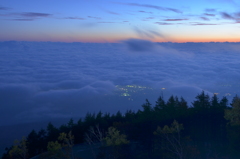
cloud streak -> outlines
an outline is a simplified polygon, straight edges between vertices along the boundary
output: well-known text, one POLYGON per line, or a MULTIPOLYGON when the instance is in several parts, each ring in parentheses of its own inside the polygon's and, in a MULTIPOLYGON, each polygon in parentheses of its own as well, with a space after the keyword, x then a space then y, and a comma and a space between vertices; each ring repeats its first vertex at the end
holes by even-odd
POLYGON ((4 7, 0 6, 0 10, 10 10, 10 8, 6 7, 4 7))
POLYGON ((194 22, 196 23, 191 23, 191 25, 196 26, 201 26, 208 25, 206 26, 211 25, 218 25, 220 24, 208 23, 204 23, 194 22))
POLYGON ((205 9, 206 12, 215 12, 216 10, 217 9, 212 9, 208 8, 210 9, 205 9))
POLYGON ((183 12, 177 9, 164 7, 159 6, 155 5, 147 4, 131 3, 122 3, 118 2, 117 4, 127 5, 130 6, 141 7, 154 9, 164 11, 171 11, 177 13, 181 13, 183 12))
POLYGON ((41 18, 47 18, 52 16, 53 14, 44 13, 32 12, 22 12, 20 13, 12 13, 2 14, 0 15, 8 18, 5 20, 23 21, 31 21, 41 18))
POLYGON ((115 12, 106 10, 107 13, 114 15, 120 15, 120 14, 115 12))
POLYGON ((204 15, 214 17, 216 15, 214 14, 204 13, 204 15))
POLYGON ((211 19, 204 17, 199 17, 203 20, 208 21, 211 19))
POLYGON ((233 16, 225 12, 221 12, 220 15, 221 13, 222 18, 226 19, 230 19, 231 20, 235 19, 233 16))
POLYGON ((97 22, 100 23, 117 23, 115 22, 107 22, 101 21, 103 22, 97 22))
POLYGON ((103 19, 99 17, 89 16, 88 17, 89 18, 94 19, 98 19, 97 20, 99 19, 103 19))
POLYGON ((19 19, 10 19, 8 20, 19 21, 32 21, 36 19, 29 19, 31 18, 26 19, 22 18, 17 18, 19 19))
POLYGON ((139 37, 143 38, 147 38, 154 39, 155 37, 159 37, 163 38, 166 37, 162 34, 156 31, 152 30, 148 30, 144 29, 146 30, 140 29, 137 27, 135 27, 134 30, 138 35, 139 37))
POLYGON ((162 25, 175 25, 172 23, 160 22, 155 22, 155 24, 162 25))
POLYGON ((35 18, 44 17, 48 17, 52 15, 53 14, 44 13, 30 12, 25 12, 18 14, 24 17, 35 18))
POLYGON ((78 20, 85 20, 85 18, 77 17, 66 17, 63 19, 67 19, 78 20))
POLYGON ((232 20, 236 21, 237 23, 240 22, 240 12, 236 12, 231 14, 226 12, 220 12, 220 14, 223 19, 232 20))
POLYGON ((185 21, 190 19, 166 19, 163 21, 185 21))
POLYGON ((152 12, 142 11, 143 10, 137 12, 144 13, 152 14, 152 12))

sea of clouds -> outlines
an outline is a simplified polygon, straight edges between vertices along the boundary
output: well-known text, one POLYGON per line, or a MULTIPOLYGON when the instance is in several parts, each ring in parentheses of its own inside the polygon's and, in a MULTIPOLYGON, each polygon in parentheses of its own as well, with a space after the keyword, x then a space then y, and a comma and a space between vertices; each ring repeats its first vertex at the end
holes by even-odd
POLYGON ((240 94, 240 43, 155 43, 148 41, 136 39, 129 39, 116 43, 71 43, 49 42, 20 42, 10 41, 0 43, 0 125, 5 125, 18 123, 44 121, 49 121, 53 119, 67 119, 84 117, 87 112, 96 112, 100 111, 114 113, 119 110, 124 113, 127 109, 139 110, 147 97, 153 105, 160 95, 164 95, 166 101, 170 95, 182 96, 188 101, 190 106, 195 96, 203 90, 210 94, 219 93, 219 97, 227 95, 230 99, 236 94, 240 94), (145 86, 153 89, 146 90, 145 94, 136 92, 132 97, 122 97, 118 94, 116 85, 124 86, 129 85, 145 86))

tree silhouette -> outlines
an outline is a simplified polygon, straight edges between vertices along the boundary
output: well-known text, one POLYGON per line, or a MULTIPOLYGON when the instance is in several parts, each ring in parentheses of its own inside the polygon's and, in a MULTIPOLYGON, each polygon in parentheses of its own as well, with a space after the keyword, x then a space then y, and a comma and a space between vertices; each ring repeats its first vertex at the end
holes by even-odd
POLYGON ((16 140, 15 139, 14 145, 10 151, 9 152, 10 156, 15 159, 27 159, 28 157, 27 141, 25 137, 21 137, 23 138, 20 141, 16 140))
POLYGON ((166 125, 162 128, 158 126, 156 131, 154 131, 154 135, 160 136, 161 138, 160 142, 162 142, 161 145, 160 149, 165 149, 170 152, 173 156, 175 156, 179 159, 183 159, 184 157, 183 150, 184 152, 184 147, 181 134, 180 133, 183 129, 183 125, 178 123, 176 120, 174 120, 170 127, 167 125, 166 125))

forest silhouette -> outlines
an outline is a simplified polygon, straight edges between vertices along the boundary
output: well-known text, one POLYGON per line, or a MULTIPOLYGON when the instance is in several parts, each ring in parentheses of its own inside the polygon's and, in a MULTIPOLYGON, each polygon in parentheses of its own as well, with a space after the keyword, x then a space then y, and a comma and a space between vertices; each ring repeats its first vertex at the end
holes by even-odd
POLYGON ((37 158, 78 158, 86 159, 90 158, 95 159, 149 159, 162 158, 166 159, 170 158, 179 159, 231 159, 240 158, 240 98, 236 95, 230 103, 226 97, 218 98, 216 94, 211 97, 203 91, 196 96, 194 101, 189 105, 183 97, 171 96, 166 102, 161 95, 153 105, 147 100, 138 111, 129 110, 124 113, 118 112, 114 114, 100 112, 96 113, 87 113, 85 117, 75 122, 71 119, 67 124, 64 124, 57 128, 50 122, 46 129, 42 129, 38 131, 33 130, 19 141, 15 141, 11 147, 7 148, 2 157, 4 159, 16 159, 21 158, 26 159, 34 157, 37 158), (85 150, 83 150, 82 146, 85 146, 85 150))

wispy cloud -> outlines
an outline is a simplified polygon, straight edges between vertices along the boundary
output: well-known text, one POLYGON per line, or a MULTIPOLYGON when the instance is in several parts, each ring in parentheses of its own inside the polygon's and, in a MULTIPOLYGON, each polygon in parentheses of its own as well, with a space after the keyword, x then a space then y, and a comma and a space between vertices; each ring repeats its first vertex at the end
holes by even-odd
POLYGON ((224 19, 228 20, 232 20, 236 22, 232 23, 233 24, 235 24, 240 22, 240 12, 230 13, 224 12, 220 12, 220 16, 224 19))
POLYGON ((52 15, 53 14, 44 13, 30 12, 24 12, 19 14, 19 15, 26 17, 38 18, 41 17, 48 17, 52 15))
POLYGON ((9 17, 11 15, 9 14, 0 14, 0 16, 5 17, 9 17))
POLYGON ((202 20, 209 21, 209 18, 204 17, 200 17, 202 20))
POLYGON ((166 8, 166 10, 169 10, 177 13, 181 13, 183 12, 177 9, 170 8, 166 8))
POLYGON ((139 36, 143 38, 146 37, 150 38, 154 38, 154 36, 150 33, 142 30, 136 27, 135 26, 134 30, 139 36))
POLYGON ((160 37, 165 38, 165 36, 163 34, 156 31, 150 30, 148 30, 150 33, 156 36, 160 37))
POLYGON ((235 16, 240 18, 240 12, 236 12, 238 13, 235 13, 235 16))
POLYGON ((0 16, 3 16, 8 18, 4 20, 7 20, 22 21, 31 21, 41 18, 46 18, 52 16, 53 14, 44 13, 32 12, 22 12, 18 13, 13 13, 1 14, 0 16))
POLYGON ((231 20, 235 19, 233 16, 228 13, 224 12, 219 13, 221 14, 222 18, 227 19, 231 19, 231 20))
POLYGON ((101 8, 101 10, 109 14, 116 15, 120 15, 120 14, 111 10, 105 9, 106 8, 101 8))
POLYGON ((174 8, 163 7, 155 5, 147 4, 132 3, 126 3, 116 2, 114 3, 125 5, 131 6, 142 7, 155 9, 165 11, 171 11, 177 13, 181 13, 183 12, 179 10, 174 8))
POLYGON ((0 10, 9 10, 11 8, 5 7, 0 6, 0 10))
POLYGON ((44 13, 30 12, 21 12, 19 13, 14 13, 2 14, 2 16, 14 17, 18 17, 31 18, 43 18, 48 17, 54 15, 52 14, 44 13))
POLYGON ((173 25, 173 23, 160 22, 155 22, 155 24, 162 25, 173 25))
POLYGON ((145 19, 155 19, 155 17, 148 17, 145 19))
POLYGON ((110 14, 117 15, 118 15, 120 14, 112 11, 106 10, 104 11, 110 14))
POLYGON ((140 36, 138 37, 144 38, 148 38, 153 39, 157 36, 158 37, 165 38, 163 37, 165 36, 160 33, 156 31, 152 30, 146 30, 145 28, 145 30, 137 28, 136 26, 134 29, 134 31, 140 36))
POLYGON ((88 16, 88 18, 95 19, 102 19, 99 17, 88 16))
POLYGON ((189 19, 166 19, 163 21, 184 21, 189 19))
POLYGON ((204 13, 204 15, 209 16, 215 16, 215 14, 204 13))
POLYGON ((206 12, 215 12, 217 10, 215 9, 205 9, 206 12))
POLYGON ((199 26, 204 25, 217 25, 219 24, 209 23, 201 23, 195 22, 197 23, 191 23, 191 25, 197 26, 201 25, 199 26))
POLYGON ((117 23, 115 22, 97 22, 100 23, 117 23))
POLYGON ((148 17, 146 18, 145 18, 141 21, 148 21, 156 18, 154 17, 148 17))
POLYGON ((67 19, 78 20, 85 20, 85 18, 75 17, 66 17, 63 19, 67 19))
POLYGON ((9 19, 7 20, 20 21, 33 21, 35 19, 26 19, 20 18, 18 19, 9 19))
POLYGON ((147 13, 152 14, 152 12, 148 12, 140 10, 140 11, 137 12, 143 13, 147 13))
POLYGON ((145 52, 148 51, 146 52, 150 51, 149 52, 154 50, 156 46, 155 44, 151 42, 146 40, 134 39, 129 39, 122 41, 128 48, 130 50, 136 52, 145 52))
POLYGON ((220 13, 220 14, 223 19, 232 20, 233 20, 237 23, 239 23, 240 21, 240 12, 233 13, 221 12, 220 13))

